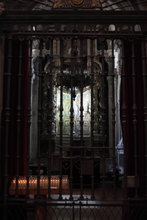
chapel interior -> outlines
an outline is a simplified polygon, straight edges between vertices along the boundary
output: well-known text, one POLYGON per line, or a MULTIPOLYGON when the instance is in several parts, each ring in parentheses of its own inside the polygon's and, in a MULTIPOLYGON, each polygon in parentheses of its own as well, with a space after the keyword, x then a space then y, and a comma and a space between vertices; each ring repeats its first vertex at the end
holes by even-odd
POLYGON ((47 219, 68 219, 99 219, 104 220, 109 219, 145 219, 147 215, 146 211, 147 203, 147 73, 147 0, 141 0, 41 0, 9 0, 0 2, 0 149, 0 189, 1 193, 0 208, 3 220, 12 219, 40 220, 47 219))

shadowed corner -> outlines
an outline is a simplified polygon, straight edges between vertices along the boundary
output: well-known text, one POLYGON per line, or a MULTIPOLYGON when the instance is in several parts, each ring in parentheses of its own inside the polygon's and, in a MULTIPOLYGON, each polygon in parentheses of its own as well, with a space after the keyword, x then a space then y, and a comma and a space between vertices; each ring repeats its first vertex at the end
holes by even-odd
POLYGON ((0 16, 5 10, 5 3, 4 2, 0 2, 0 16))

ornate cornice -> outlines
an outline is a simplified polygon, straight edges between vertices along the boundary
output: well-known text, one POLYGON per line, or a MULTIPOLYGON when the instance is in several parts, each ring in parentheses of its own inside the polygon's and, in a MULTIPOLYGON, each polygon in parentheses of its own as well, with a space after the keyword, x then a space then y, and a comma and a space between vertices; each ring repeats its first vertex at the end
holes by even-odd
POLYGON ((101 7, 101 3, 100 0, 54 0, 53 8, 99 8, 101 7))
POLYGON ((90 10, 76 10, 76 11, 71 9, 67 10, 63 9, 63 10, 58 9, 60 10, 42 11, 22 11, 9 11, 5 11, 0 17, 0 26, 5 26, 7 29, 8 25, 24 24, 32 24, 30 25, 38 24, 42 24, 60 23, 65 24, 70 23, 74 23, 81 24, 79 23, 94 24, 142 24, 146 25, 147 23, 147 12, 145 11, 112 11, 90 10))

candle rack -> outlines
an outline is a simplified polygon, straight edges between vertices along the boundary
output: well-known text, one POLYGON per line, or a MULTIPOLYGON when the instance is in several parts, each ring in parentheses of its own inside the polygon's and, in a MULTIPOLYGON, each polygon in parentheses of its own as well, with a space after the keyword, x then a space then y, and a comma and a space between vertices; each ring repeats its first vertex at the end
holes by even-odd
MULTIPOLYGON (((37 189, 39 184, 40 194, 45 195, 47 195, 48 194, 49 180, 48 176, 40 176, 40 179, 38 180, 37 176, 30 176, 28 180, 27 179, 25 176, 20 176, 17 180, 16 178, 12 179, 9 190, 9 194, 11 195, 15 195, 17 191, 18 196, 19 195, 25 195, 27 191, 29 194, 33 195, 37 194, 37 189)), ((60 184, 60 180, 59 176, 51 176, 50 181, 50 185, 51 193, 54 194, 59 193, 60 184)), ((67 176, 62 176, 61 184, 62 188, 62 192, 66 193, 67 191, 68 193, 69 185, 69 181, 67 176)))

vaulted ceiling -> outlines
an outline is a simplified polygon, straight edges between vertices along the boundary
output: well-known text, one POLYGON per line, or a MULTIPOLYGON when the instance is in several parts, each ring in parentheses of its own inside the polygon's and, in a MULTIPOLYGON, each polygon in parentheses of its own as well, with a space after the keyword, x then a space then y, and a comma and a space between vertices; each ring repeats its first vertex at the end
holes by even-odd
MULTIPOLYGON (((6 3, 6 10, 49 10, 53 7, 52 6, 54 0, 7 0, 6 3)), ((100 0, 102 4, 102 6, 101 10, 139 10, 147 10, 147 0, 100 0)))

